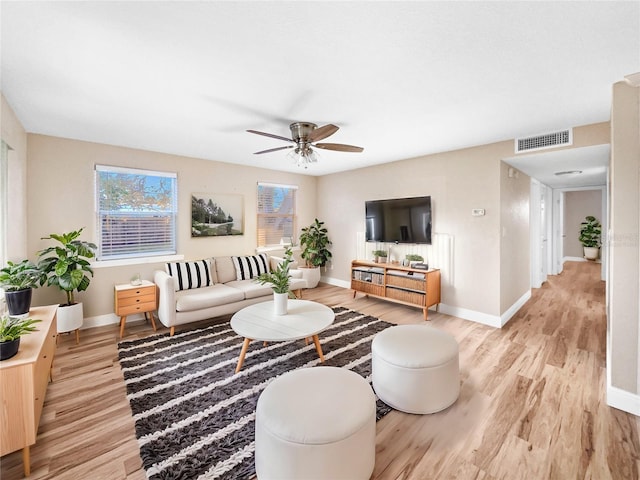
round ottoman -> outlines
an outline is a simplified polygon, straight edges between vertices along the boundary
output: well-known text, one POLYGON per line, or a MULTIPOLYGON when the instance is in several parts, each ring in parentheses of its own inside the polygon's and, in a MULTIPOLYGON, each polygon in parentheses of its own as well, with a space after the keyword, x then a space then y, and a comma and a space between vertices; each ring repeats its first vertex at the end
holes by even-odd
POLYGON ((370 385, 363 377, 349 370, 335 367, 312 367, 292 371, 282 375, 268 385, 258 399, 255 424, 255 464, 257 477, 261 480, 310 479, 343 479, 347 480, 369 479, 373 471, 375 462, 376 400, 370 385))
POLYGON ((438 412, 452 405, 459 396, 459 352, 458 345, 454 337, 448 333, 423 324, 391 326, 377 334, 372 341, 372 382, 374 390, 380 399, 393 408, 407 413, 424 414, 438 412))

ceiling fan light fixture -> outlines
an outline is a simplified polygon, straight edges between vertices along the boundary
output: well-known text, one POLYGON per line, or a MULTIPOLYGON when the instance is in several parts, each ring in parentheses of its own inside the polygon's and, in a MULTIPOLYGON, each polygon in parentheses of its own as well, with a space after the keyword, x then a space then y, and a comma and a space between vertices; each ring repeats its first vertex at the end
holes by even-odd
POLYGON ((309 168, 308 167, 309 164, 318 162, 319 156, 314 150, 307 146, 302 147, 298 147, 288 153, 287 157, 295 164, 299 167, 309 168))

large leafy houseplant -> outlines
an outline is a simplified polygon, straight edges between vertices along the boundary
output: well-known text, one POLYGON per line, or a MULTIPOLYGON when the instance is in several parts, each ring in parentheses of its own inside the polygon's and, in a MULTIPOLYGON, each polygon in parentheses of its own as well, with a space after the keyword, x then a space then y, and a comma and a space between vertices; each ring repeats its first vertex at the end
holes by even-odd
POLYGON ((596 248, 600 248, 601 234, 601 223, 593 216, 587 216, 581 225, 579 240, 583 247, 596 248))
POLYGON ((84 228, 61 234, 52 234, 48 237, 43 237, 42 240, 54 240, 59 243, 38 252, 40 259, 38 267, 46 274, 46 281, 48 286, 56 286, 66 293, 67 301, 66 305, 75 305, 74 292, 86 291, 91 281, 87 274, 94 275, 89 260, 95 256, 96 245, 79 239, 84 228))
POLYGON ((301 256, 305 261, 306 267, 322 267, 328 262, 332 255, 328 248, 332 243, 329 239, 327 230, 324 226, 324 222, 315 219, 314 223, 307 227, 302 228, 299 240, 302 249, 301 256))
POLYGON ((37 288, 45 274, 31 261, 25 259, 18 263, 8 261, 6 266, 0 270, 0 286, 6 291, 18 291, 33 288, 37 288))
POLYGON ((270 284, 274 292, 280 294, 289 294, 294 298, 295 298, 290 292, 290 276, 289 265, 293 262, 292 255, 292 251, 290 247, 285 250, 284 259, 276 268, 269 272, 263 273, 256 277, 256 281, 262 284, 270 284))

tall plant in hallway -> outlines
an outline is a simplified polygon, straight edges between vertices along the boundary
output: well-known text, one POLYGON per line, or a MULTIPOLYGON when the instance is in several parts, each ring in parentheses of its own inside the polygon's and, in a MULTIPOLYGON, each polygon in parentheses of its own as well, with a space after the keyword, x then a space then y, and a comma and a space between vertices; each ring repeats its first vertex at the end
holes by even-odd
POLYGON ((596 260, 599 254, 599 250, 601 243, 601 223, 593 216, 587 216, 581 225, 579 240, 583 247, 584 251, 584 257, 588 260, 596 260))

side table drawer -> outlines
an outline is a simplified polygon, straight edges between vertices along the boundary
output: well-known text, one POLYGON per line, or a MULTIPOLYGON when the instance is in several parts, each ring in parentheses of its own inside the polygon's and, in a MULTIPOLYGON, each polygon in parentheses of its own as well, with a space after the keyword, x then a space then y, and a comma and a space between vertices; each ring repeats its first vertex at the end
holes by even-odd
POLYGON ((156 286, 151 284, 150 286, 142 286, 135 288, 127 289, 118 291, 117 294, 118 299, 121 301, 126 298, 146 295, 150 295, 150 294, 155 296, 155 292, 156 286))
POLYGON ((138 304, 147 303, 155 303, 155 292, 150 294, 141 295, 133 297, 119 298, 118 301, 118 309, 120 312, 124 308, 138 304))
POLYGON ((148 302, 140 303, 119 308, 117 314, 122 317, 126 317, 135 313, 140 313, 149 312, 155 310, 156 306, 155 301, 151 301, 153 302, 148 302))

